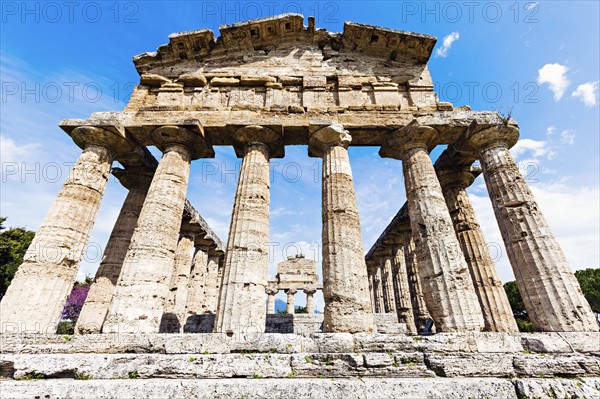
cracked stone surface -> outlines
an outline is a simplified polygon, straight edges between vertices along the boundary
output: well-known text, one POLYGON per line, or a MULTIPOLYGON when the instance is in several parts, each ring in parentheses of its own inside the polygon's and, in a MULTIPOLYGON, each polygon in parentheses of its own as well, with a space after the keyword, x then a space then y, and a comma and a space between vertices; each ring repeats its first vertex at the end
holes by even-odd
POLYGON ((169 293, 181 221, 183 213, 190 169, 191 155, 189 148, 178 143, 167 147, 157 168, 145 201, 123 265, 120 278, 102 332, 133 331, 150 333, 158 332, 164 312, 164 305, 169 293))

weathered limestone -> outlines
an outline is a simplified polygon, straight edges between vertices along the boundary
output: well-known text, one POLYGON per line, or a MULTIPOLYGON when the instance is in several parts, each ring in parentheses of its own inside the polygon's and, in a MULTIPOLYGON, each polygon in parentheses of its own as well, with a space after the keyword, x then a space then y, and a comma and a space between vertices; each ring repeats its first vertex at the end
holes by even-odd
POLYGON ((518 332, 518 328, 507 296, 490 255, 482 230, 476 219, 476 215, 466 192, 466 187, 471 185, 475 177, 468 167, 459 169, 452 169, 438 170, 438 176, 446 203, 453 221, 455 232, 465 257, 482 311, 484 320, 484 331, 507 332, 518 332))
POLYGON ((295 312, 294 296, 297 292, 297 290, 293 289, 290 289, 286 290, 287 299, 286 304, 286 313, 289 314, 294 314, 295 312))
POLYGON ((111 300, 121 272, 121 268, 125 257, 153 176, 153 171, 147 168, 134 167, 123 170, 119 169, 113 170, 113 174, 117 176, 119 180, 129 191, 113 228, 102 259, 81 311, 75 327, 75 332, 81 334, 100 333, 106 317, 111 300))
POLYGON ((267 314, 275 314, 275 296, 278 292, 279 291, 275 289, 271 289, 267 288, 266 292, 268 296, 267 303, 267 314))
POLYGON ((266 315, 264 308, 264 297, 267 280, 268 256, 270 187, 269 174, 270 158, 279 154, 281 139, 277 132, 261 126, 248 126, 237 130, 236 135, 240 148, 238 153, 243 153, 243 160, 236 192, 225 258, 217 321, 217 331, 227 333, 243 331, 251 331, 264 332, 266 315))
POLYGON ((319 129, 310 136, 309 148, 313 155, 323 157, 322 188, 322 208, 323 230, 322 235, 323 267, 323 289, 325 301, 324 324, 324 332, 363 332, 374 331, 367 277, 367 270, 363 254, 363 247, 352 176, 347 147, 352 138, 341 124, 334 124, 319 129))
POLYGON ((375 300, 376 302, 375 293, 374 272, 374 268, 372 267, 367 263, 367 269, 369 285, 370 296, 371 298, 372 312, 376 314, 376 305, 375 300))
POLYGON ((71 136, 83 151, 58 194, 34 238, 4 297, 0 303, 0 331, 50 333, 55 332, 65 302, 71 290, 104 193, 113 159, 120 154, 131 152, 137 147, 125 134, 122 128, 101 128, 85 126, 71 131, 71 136))
POLYGON ((121 274, 103 331, 158 332, 163 314, 165 301, 169 292, 181 221, 183 214, 191 160, 205 155, 209 151, 202 137, 203 132, 199 124, 186 126, 164 126, 153 131, 153 135, 163 155, 156 171, 145 201, 123 265, 121 274))
POLYGON ((188 296, 186 304, 186 313, 187 317, 204 313, 207 286, 208 282, 208 252, 209 248, 205 244, 203 240, 197 241, 195 243, 195 247, 190 274, 190 278, 188 282, 188 296))
POLYGON ((170 290, 164 306, 164 313, 161 321, 160 332, 176 333, 182 332, 187 316, 186 308, 188 296, 188 287, 192 263, 194 243, 196 232, 185 219, 182 223, 180 235, 175 254, 172 279, 171 277, 170 290))
POLYGON ((214 249, 210 248, 208 253, 207 270, 205 282, 204 297, 203 303, 201 309, 202 313, 207 314, 216 314, 218 304, 219 282, 218 277, 222 255, 222 251, 216 252, 214 249))
POLYGON ((457 150, 476 154, 480 160, 489 194, 521 295, 531 320, 535 327, 542 331, 598 331, 598 325, 561 248, 551 231, 534 197, 510 154, 509 149, 518 140, 518 129, 512 126, 501 126, 491 129, 480 129, 474 123, 468 136, 456 145, 457 150))
POLYGON ((395 295, 393 285, 391 259, 389 256, 385 256, 381 262, 381 271, 384 295, 384 302, 386 313, 396 313, 396 306, 395 295))
POLYGON ((411 302, 411 297, 404 252, 401 247, 397 246, 392 248, 392 279, 394 286, 395 302, 397 315, 399 323, 405 323, 407 327, 407 331, 411 334, 416 334, 417 332, 411 302))
POLYGON ((377 261, 373 269, 373 281, 375 301, 375 313, 385 313, 385 308, 384 304, 383 291, 382 272, 380 263, 377 261))
POLYGON ((306 294, 306 306, 307 314, 311 315, 315 314, 315 310, 314 295, 317 291, 315 290, 304 289, 304 293, 306 294))
POLYGON ((435 322, 438 331, 479 331, 483 326, 482 312, 475 293, 466 262, 455 234, 451 219, 428 151, 431 139, 436 135, 435 129, 412 122, 409 126, 397 132, 386 145, 381 147, 380 154, 385 157, 392 157, 402 160, 411 227, 413 232, 419 261, 419 277, 422 283, 428 310, 435 322))
POLYGON ((409 228, 403 231, 403 251, 405 258, 406 267, 413 313, 414 321, 418 332, 424 332, 427 321, 430 317, 426 304, 420 279, 418 273, 418 261, 412 232, 409 228))

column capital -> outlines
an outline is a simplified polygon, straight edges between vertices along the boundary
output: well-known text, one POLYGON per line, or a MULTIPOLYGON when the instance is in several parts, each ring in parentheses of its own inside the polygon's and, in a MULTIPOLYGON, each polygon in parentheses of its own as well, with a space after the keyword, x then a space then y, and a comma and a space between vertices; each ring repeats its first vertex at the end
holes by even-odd
POLYGON ((352 141, 352 137, 346 129, 344 129, 343 125, 339 123, 333 123, 323 127, 316 127, 316 129, 311 135, 309 141, 309 155, 315 157, 322 157, 327 148, 333 146, 340 146, 347 148, 352 141))
POLYGON ((210 145, 205 141, 204 130, 202 126, 198 123, 186 125, 166 125, 155 128, 152 132, 152 136, 155 144, 163 153, 171 147, 177 145, 183 146, 190 151, 191 159, 208 158, 214 157, 214 151, 210 145))
POLYGON ((436 129, 426 125, 422 125, 414 118, 409 124, 404 127, 391 132, 386 138, 379 152, 380 157, 389 158, 402 159, 409 150, 416 148, 422 148, 429 151, 437 144, 438 134, 436 129))
POLYGON ((470 126, 466 134, 453 144, 454 149, 462 153, 466 153, 478 157, 479 153, 488 149, 499 146, 509 148, 515 145, 519 137, 519 127, 513 124, 502 124, 491 127, 487 126, 480 128, 475 120, 470 126))
POLYGON ((119 155, 134 152, 138 146, 126 132, 122 126, 106 126, 102 127, 92 126, 79 126, 71 131, 70 135, 73 140, 80 148, 85 149, 90 146, 97 146, 102 147, 108 150, 113 158, 117 158, 119 155))
POLYGON ((140 188, 148 188, 150 185, 155 171, 150 168, 134 166, 132 167, 128 166, 124 169, 120 168, 113 168, 111 172, 119 181, 123 186, 129 190, 140 188))
POLYGON ((237 156, 243 158, 246 153, 248 147, 254 145, 262 145, 269 151, 269 158, 282 158, 285 154, 282 134, 268 127, 257 125, 249 125, 239 129, 233 134, 234 148, 237 156))
POLYGON ((285 289, 286 294, 291 295, 289 294, 294 295, 298 292, 298 289, 295 288, 291 288, 289 289, 285 289))
POLYGON ((470 186, 481 172, 480 168, 469 166, 464 167, 446 168, 436 170, 437 177, 443 190, 449 187, 458 187, 462 189, 465 189, 470 186))
POLYGON ((304 288, 303 291, 306 295, 313 295, 317 292, 317 288, 304 288))
POLYGON ((275 295, 280 291, 277 288, 273 287, 267 287, 265 290, 266 294, 271 295, 275 295))

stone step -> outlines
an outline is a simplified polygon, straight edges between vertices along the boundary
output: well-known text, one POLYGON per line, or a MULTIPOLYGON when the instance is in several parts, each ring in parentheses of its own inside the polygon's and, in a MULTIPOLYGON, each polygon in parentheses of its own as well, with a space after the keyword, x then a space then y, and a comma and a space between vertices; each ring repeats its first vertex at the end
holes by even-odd
POLYGON ((248 351, 270 353, 331 353, 372 352, 412 352, 445 353, 460 352, 483 353, 520 353, 524 351, 540 353, 593 353, 600 354, 600 333, 542 333, 520 334, 492 333, 443 333, 427 336, 410 336, 402 334, 373 334, 323 333, 304 335, 259 333, 229 336, 222 334, 122 334, 96 334, 71 336, 51 334, 0 334, 0 347, 2 353, 161 353, 169 354, 220 353, 231 353, 248 351))
POLYGON ((417 352, 383 353, 368 352, 364 353, 316 353, 282 354, 275 353, 215 354, 202 353, 188 354, 0 354, 0 376, 9 379, 45 378, 106 379, 127 378, 133 374, 141 378, 163 378, 168 379, 191 378, 299 378, 321 377, 340 378, 354 377, 452 377, 531 377, 563 377, 572 378, 600 376, 600 356, 578 354, 542 355, 538 354, 476 353, 427 353, 417 352))
POLYGON ((257 398, 314 399, 342 398, 349 399, 383 399, 396 398, 425 399, 457 399, 472 398, 509 399, 532 398, 597 398, 600 387, 600 378, 586 378, 578 380, 554 379, 516 379, 512 380, 492 378, 455 378, 451 379, 433 378, 383 378, 307 379, 255 379, 182 379, 176 380, 154 379, 100 380, 79 381, 70 379, 27 381, 0 381, 2 398, 100 398, 126 399, 131 398, 174 399, 189 397, 201 399, 257 398))

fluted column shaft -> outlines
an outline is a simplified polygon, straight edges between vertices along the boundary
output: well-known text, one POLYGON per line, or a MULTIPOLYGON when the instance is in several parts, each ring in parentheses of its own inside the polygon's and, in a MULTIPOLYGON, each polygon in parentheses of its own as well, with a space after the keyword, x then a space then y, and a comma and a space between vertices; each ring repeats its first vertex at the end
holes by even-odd
POLYGON ((45 217, 25 255, 22 263, 18 269, 0 304, 0 331, 9 331, 23 333, 54 333, 66 300, 73 286, 106 186, 114 154, 107 148, 93 143, 85 147, 45 217))
POLYGON ((177 143, 166 147, 151 184, 126 256, 117 288, 110 306, 109 314, 102 331, 131 331, 147 333, 158 332, 163 314, 165 301, 168 295, 172 276, 175 254, 179 237, 179 232, 184 206, 190 170, 191 152, 188 147, 177 143))
POLYGON ((416 251, 412 233, 409 229, 403 233, 403 249, 405 260, 410 293, 411 301, 415 323, 418 332, 423 332, 425 329, 426 323, 430 316, 427 308, 422 286, 418 274, 418 263, 416 251))
POLYGON ((406 265, 404 251, 399 247, 394 247, 392 250, 392 277, 394 285, 394 291, 397 315, 399 323, 405 323, 407 327, 407 331, 411 334, 416 334, 416 329, 412 306, 406 265))
POLYGON ((508 150, 507 145, 500 140, 485 147, 480 153, 480 160, 491 201, 525 306, 532 322, 536 328, 542 331, 598 331, 598 325, 561 248, 551 231, 535 199, 508 150))
POLYGON ((312 315, 314 315, 315 311, 314 295, 316 291, 312 290, 305 290, 306 298, 306 306, 307 314, 312 315))
POLYGON ((267 299, 267 314, 275 314, 275 296, 278 292, 275 290, 267 290, 266 292, 268 296, 267 299))
POLYGON ((383 289, 382 270, 380 262, 377 262, 374 268, 374 272, 373 276, 374 282, 375 307, 376 313, 385 313, 385 307, 383 293, 383 289))
POLYGON ((395 295, 393 287, 392 269, 391 262, 391 258, 387 256, 382 258, 381 267, 383 285, 384 295, 384 301, 385 309, 386 313, 391 313, 396 314, 396 306, 395 295))
POLYGON ((289 314, 293 314, 295 313, 295 309, 294 296, 296 294, 297 290, 293 289, 289 289, 287 290, 286 291, 287 296, 286 309, 286 313, 289 314))
POLYGON ((140 171, 131 172, 125 171, 127 177, 121 177, 123 183, 126 179, 129 190, 106 246, 102 260, 96 273, 94 281, 90 288, 76 325, 75 332, 81 334, 100 333, 108 312, 110 303, 112 298, 121 272, 121 268, 126 255, 152 178, 151 174, 140 171))
POLYGON ((220 255, 216 254, 212 254, 209 252, 207 267, 204 300, 201 309, 204 314, 215 314, 217 310, 218 296, 218 289, 219 285, 218 276, 220 255))
POLYGON ((208 280, 208 247, 204 245, 196 245, 193 257, 188 286, 188 294, 186 308, 186 313, 187 317, 204 313, 206 295, 208 280))
POLYGON ((264 309, 264 296, 267 279, 268 257, 270 184, 269 177, 269 148, 261 143, 249 143, 246 148, 246 152, 243 159, 236 193, 225 259, 217 322, 219 332, 231 333, 241 331, 249 331, 264 332, 266 320, 264 309))
POLYGON ((455 331, 480 331, 483 326, 483 318, 466 262, 455 234, 453 225, 426 145, 421 142, 413 142, 404 149, 402 160, 411 227, 415 234, 415 244, 419 261, 419 275, 423 288, 429 311, 436 324, 438 331, 448 332, 455 331))
POLYGON ((174 262, 173 273, 171 280, 169 293, 165 303, 164 315, 162 319, 161 332, 166 332, 175 333, 182 332, 187 316, 186 307, 189 293, 188 288, 192 263, 195 233, 189 232, 182 232, 177 245, 174 262))
POLYGON ((325 307, 323 328, 325 332, 372 332, 374 328, 367 277, 367 273, 354 187, 347 147, 352 138, 341 126, 335 124, 319 130, 311 136, 311 146, 317 146, 322 155, 323 162, 322 173, 322 208, 323 288, 325 307))
POLYGON ((375 293, 374 272, 374 267, 372 266, 368 266, 368 274, 369 288, 372 307, 372 313, 376 313, 376 302, 375 293))
POLYGON ((501 332, 518 332, 518 328, 507 296, 490 255, 482 230, 477 221, 474 210, 466 192, 465 188, 472 183, 474 176, 467 171, 453 170, 438 174, 443 182, 443 192, 454 226, 455 231, 465 257, 482 311, 484 320, 484 331, 501 332))

